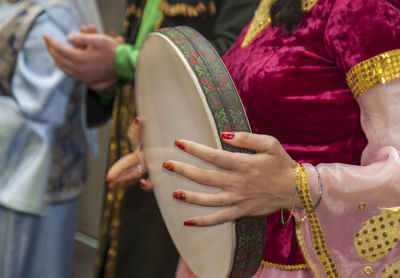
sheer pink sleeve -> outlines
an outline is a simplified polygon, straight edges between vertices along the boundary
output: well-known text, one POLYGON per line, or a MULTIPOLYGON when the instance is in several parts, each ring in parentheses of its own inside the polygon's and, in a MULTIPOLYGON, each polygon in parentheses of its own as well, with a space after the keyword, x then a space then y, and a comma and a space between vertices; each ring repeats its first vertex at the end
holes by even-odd
MULTIPOLYGON (((342 277, 361 277, 372 272, 374 277, 388 277, 400 269, 400 248, 397 244, 400 237, 400 159, 399 155, 400 145, 400 78, 395 80, 368 88, 357 100, 360 106, 362 126, 369 142, 363 153, 361 166, 356 166, 341 164, 323 164, 317 165, 321 174, 322 186, 322 200, 316 212, 318 221, 308 219, 299 225, 297 231, 300 242, 303 246, 303 250, 314 271, 322 277, 338 274, 342 277)), ((313 203, 317 200, 319 192, 319 184, 315 169, 312 165, 305 164, 307 179, 313 203)))

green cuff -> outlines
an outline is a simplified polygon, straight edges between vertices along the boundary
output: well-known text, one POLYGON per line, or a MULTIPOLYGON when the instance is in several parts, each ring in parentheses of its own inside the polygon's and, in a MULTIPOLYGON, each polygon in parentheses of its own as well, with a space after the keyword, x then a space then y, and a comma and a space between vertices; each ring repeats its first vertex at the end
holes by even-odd
POLYGON ((117 46, 115 58, 116 68, 117 74, 120 79, 130 80, 134 80, 135 70, 139 49, 136 47, 129 44, 121 44, 117 46))

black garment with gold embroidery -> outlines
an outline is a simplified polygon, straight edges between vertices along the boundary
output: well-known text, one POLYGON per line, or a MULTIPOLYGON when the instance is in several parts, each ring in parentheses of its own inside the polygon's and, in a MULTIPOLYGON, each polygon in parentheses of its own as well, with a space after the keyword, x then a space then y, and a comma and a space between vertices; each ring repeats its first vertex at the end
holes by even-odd
MULTIPOLYGON (((154 197, 154 193, 142 191, 139 186, 133 186, 128 188, 114 191, 108 191, 106 194, 104 211, 100 235, 100 243, 96 260, 95 278, 130 278, 134 277, 145 278, 163 278, 174 277, 179 256, 166 229, 154 197)), ((168 27, 182 25, 190 26, 204 35, 214 46, 221 56, 226 52, 244 27, 251 19, 258 4, 259 0, 163 0, 159 7, 162 12, 162 17, 159 21, 158 27, 168 27)), ((128 127, 135 115, 135 107, 132 83, 125 85, 116 95, 114 105, 109 158, 109 165, 130 152, 130 148, 126 133, 128 127)), ((128 0, 125 25, 125 38, 128 43, 134 43, 138 32, 146 0, 128 0)))

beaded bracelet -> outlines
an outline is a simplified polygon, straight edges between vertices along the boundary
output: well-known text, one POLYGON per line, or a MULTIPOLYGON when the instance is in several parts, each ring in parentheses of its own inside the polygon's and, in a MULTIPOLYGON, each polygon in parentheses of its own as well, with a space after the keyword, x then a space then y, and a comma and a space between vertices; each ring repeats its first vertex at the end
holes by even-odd
POLYGON ((287 220, 285 222, 284 217, 284 213, 282 208, 281 210, 281 222, 283 226, 287 226, 289 223, 294 214, 295 206, 298 199, 298 193, 301 187, 301 169, 300 164, 296 162, 295 168, 296 186, 296 191, 293 203, 291 209, 289 209, 289 216, 287 220))

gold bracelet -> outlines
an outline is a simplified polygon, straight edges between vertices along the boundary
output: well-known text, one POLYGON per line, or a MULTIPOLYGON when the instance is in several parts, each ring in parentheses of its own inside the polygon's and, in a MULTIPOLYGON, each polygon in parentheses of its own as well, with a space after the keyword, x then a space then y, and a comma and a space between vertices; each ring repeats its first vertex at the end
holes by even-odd
POLYGON ((294 214, 295 208, 296 203, 298 199, 298 193, 300 189, 301 185, 301 169, 300 164, 296 162, 295 164, 295 168, 296 186, 296 191, 293 203, 291 209, 289 209, 289 216, 287 220, 285 222, 284 217, 284 213, 282 208, 281 210, 281 222, 283 226, 287 226, 289 223, 294 214))
POLYGON ((318 176, 319 192, 319 196, 317 201, 314 206, 312 203, 312 200, 309 193, 309 190, 304 166, 301 163, 300 167, 301 175, 300 173, 301 179, 301 189, 303 189, 299 191, 299 197, 303 205, 304 210, 306 211, 306 215, 301 218, 300 218, 296 215, 292 216, 296 219, 296 224, 299 224, 303 222, 310 214, 314 213, 317 208, 319 205, 322 198, 322 182, 320 174, 319 169, 314 166, 318 176))

